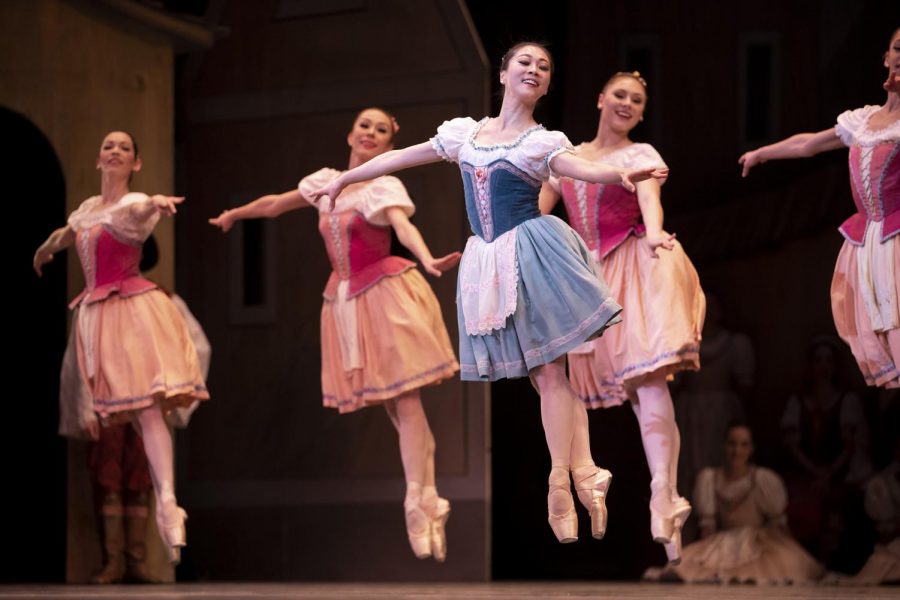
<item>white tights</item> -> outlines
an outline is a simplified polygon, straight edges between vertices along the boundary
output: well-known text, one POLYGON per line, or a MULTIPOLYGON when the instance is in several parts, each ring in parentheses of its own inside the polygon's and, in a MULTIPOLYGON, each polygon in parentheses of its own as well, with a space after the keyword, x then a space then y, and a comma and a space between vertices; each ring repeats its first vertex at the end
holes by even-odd
MULTIPOLYGON (((591 455, 587 413, 583 403, 575 392, 565 374, 565 355, 552 362, 533 369, 530 374, 531 380, 541 397, 541 413, 545 436, 553 468, 565 469, 565 476, 561 470, 551 470, 551 483, 568 487, 568 469, 595 464, 591 455)), ((551 494, 550 499, 550 512, 554 514, 564 514, 572 503, 568 494, 551 494)))
POLYGON ((401 457, 407 486, 406 500, 422 507, 431 516, 435 509, 437 501, 434 460, 436 444, 421 402, 419 390, 415 390, 384 402, 384 406, 392 422, 398 433, 401 457))
POLYGON ((632 406, 639 423, 642 440, 648 465, 654 482, 650 483, 654 493, 651 502, 655 509, 666 514, 671 513, 673 496, 677 495, 677 468, 680 449, 680 434, 676 424, 673 404, 664 375, 657 375, 646 381, 636 389, 637 401, 632 401, 632 406), (655 488, 670 487, 670 494, 657 494, 655 488))
POLYGON ((156 497, 158 514, 162 514, 176 506, 174 486, 173 445, 171 435, 164 417, 158 405, 154 405, 137 413, 134 423, 141 434, 156 497))

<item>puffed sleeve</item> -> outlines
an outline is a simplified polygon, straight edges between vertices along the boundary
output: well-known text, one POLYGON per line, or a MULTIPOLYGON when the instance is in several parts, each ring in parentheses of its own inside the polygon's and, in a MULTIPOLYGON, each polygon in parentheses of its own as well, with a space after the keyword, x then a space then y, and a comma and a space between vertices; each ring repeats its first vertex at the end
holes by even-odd
POLYGON ((782 522, 787 504, 787 493, 783 482, 779 475, 769 469, 758 467, 755 473, 755 487, 753 492, 755 504, 769 522, 782 522))
POLYGON ((340 171, 330 168, 323 168, 303 178, 298 185, 298 189, 302 197, 309 203, 315 205, 314 199, 312 193, 330 183, 340 175, 340 171))
POLYGON ((109 223, 118 235, 131 242, 142 243, 149 237, 160 218, 159 212, 155 210, 135 210, 137 204, 147 203, 149 199, 148 194, 133 192, 127 194, 112 207, 109 212, 109 223))
POLYGON ((715 468, 704 468, 699 474, 695 483, 694 494, 693 500, 697 513, 700 526, 715 528, 716 524, 716 505, 715 482, 715 468))
POLYGON ((87 222, 89 215, 95 211, 95 209, 102 200, 101 196, 93 196, 82 202, 69 216, 66 223, 74 230, 78 230, 87 228, 92 225, 87 222))
POLYGON ((564 133, 558 131, 540 130, 526 137, 522 143, 522 152, 528 163, 527 165, 535 176, 542 181, 546 181, 551 177, 558 177, 557 173, 553 172, 549 164, 552 159, 563 152, 574 152, 573 146, 564 133))
MULTIPOLYGON (((631 146, 624 167, 632 169, 657 168, 668 168, 660 155, 652 145, 644 143, 638 143, 631 146)), ((661 185, 666 182, 667 178, 659 180, 661 185)))
POLYGON ((458 162, 458 158, 460 150, 466 141, 472 130, 477 124, 471 117, 459 117, 451 120, 445 121, 438 127, 436 135, 430 139, 432 146, 439 156, 447 161, 454 162, 458 162))
POLYGON ((843 112, 837 118, 835 128, 835 133, 841 140, 844 145, 849 147, 853 144, 856 133, 862 126, 866 119, 873 109, 879 108, 869 105, 864 107, 843 112))
POLYGON ((369 223, 384 226, 391 224, 385 212, 388 207, 400 207, 408 217, 414 215, 415 207, 400 179, 393 176, 382 176, 372 181, 367 185, 365 198, 358 208, 369 223))

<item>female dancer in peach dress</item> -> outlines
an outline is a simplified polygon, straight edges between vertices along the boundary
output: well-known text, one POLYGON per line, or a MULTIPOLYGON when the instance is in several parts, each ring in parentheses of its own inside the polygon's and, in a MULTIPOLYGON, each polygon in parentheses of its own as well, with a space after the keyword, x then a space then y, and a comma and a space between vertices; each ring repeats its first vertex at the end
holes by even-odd
MULTIPOLYGON (((569 177, 553 178, 542 187, 541 212, 548 213, 562 196, 572 226, 583 237, 598 263, 614 298, 623 306, 623 324, 600 337, 569 352, 569 377, 584 404, 593 408, 616 406, 629 399, 637 417, 651 476, 651 532, 655 541, 664 544, 670 561, 677 562, 680 556, 680 530, 690 512, 690 504, 677 493, 676 483, 680 438, 667 379, 678 370, 699 368, 699 347, 706 303, 695 269, 678 242, 663 229, 663 213, 660 198, 662 180, 641 181, 633 191, 617 184, 599 185, 569 177)), ((575 148, 578 157, 626 168, 643 168, 663 164, 662 158, 650 144, 634 143, 628 136, 643 118, 647 96, 647 85, 637 72, 613 74, 598 97, 600 116, 596 138, 575 148)))
POLYGON ((182 198, 129 192, 130 179, 141 167, 137 145, 130 134, 116 130, 107 135, 101 146, 96 166, 101 173, 101 194, 87 199, 70 215, 67 225, 53 232, 34 254, 33 267, 40 277, 42 268, 58 252, 75 244, 82 265, 86 288, 69 306, 78 308, 75 329, 78 361, 82 378, 91 395, 95 413, 108 422, 132 421, 141 433, 156 497, 156 517, 159 530, 173 563, 180 561, 180 548, 186 544, 185 513, 177 504, 174 492, 172 440, 163 413, 209 398, 195 348, 183 317, 167 295, 154 284, 140 276, 139 267, 142 246, 161 216, 172 216, 182 198))
POLYGON ((841 225, 840 230, 845 239, 837 260, 831 287, 832 311, 838 334, 849 346, 868 385, 889 388, 900 387, 900 252, 900 112, 900 27, 893 34, 883 62, 890 72, 883 86, 887 93, 885 105, 873 105, 846 111, 838 116, 835 126, 816 133, 802 133, 746 153, 739 158, 745 177, 754 166, 769 160, 806 157, 848 146, 851 189, 857 212, 841 225))
MULTIPOLYGON (((415 254, 427 272, 438 277, 459 262, 459 252, 435 260, 410 218, 415 208, 400 180, 393 177, 379 177, 352 187, 332 212, 320 210, 319 227, 334 271, 325 288, 321 322, 323 404, 344 413, 375 405, 383 405, 397 430, 407 486, 404 504, 409 541, 415 556, 443 561, 446 555, 445 526, 450 510, 450 503, 437 495, 434 466, 435 442, 421 402, 420 388, 449 378, 459 369, 436 297, 412 261, 390 254, 391 226, 401 242, 415 254)), ((288 211, 315 205, 312 192, 342 175, 340 171, 326 167, 304 178, 296 190, 262 197, 236 209, 227 210, 209 222, 227 232, 238 219, 273 218, 288 211)), ((346 139, 350 147, 349 168, 353 168, 391 149, 398 126, 391 114, 375 107, 359 112, 346 139)))

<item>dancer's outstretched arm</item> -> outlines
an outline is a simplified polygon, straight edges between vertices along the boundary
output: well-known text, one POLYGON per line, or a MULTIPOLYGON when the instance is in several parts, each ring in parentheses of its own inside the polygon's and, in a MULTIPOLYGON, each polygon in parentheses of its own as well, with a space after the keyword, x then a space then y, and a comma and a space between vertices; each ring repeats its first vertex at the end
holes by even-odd
POLYGON ((143 221, 147 219, 156 212, 163 216, 174 216, 177 212, 177 205, 184 202, 184 197, 176 197, 156 194, 148 197, 143 201, 130 204, 128 208, 136 219, 143 221))
POLYGON ((259 218, 274 218, 286 212, 304 207, 311 206, 303 197, 297 188, 280 194, 266 195, 237 208, 224 210, 218 217, 207 220, 210 224, 220 228, 224 232, 228 232, 235 222, 239 220, 259 218))
POLYGON ((326 186, 312 193, 317 200, 326 195, 330 203, 329 207, 333 208, 334 202, 344 188, 351 184, 369 180, 384 175, 408 168, 440 161, 442 159, 433 148, 430 142, 425 142, 401 149, 388 151, 373 158, 365 163, 345 172, 326 186))
POLYGON ((668 174, 668 168, 627 169, 616 167, 600 162, 587 161, 570 153, 561 153, 551 159, 550 166, 557 175, 594 183, 605 184, 613 184, 620 183, 629 191, 635 191, 635 183, 648 179, 665 179, 668 174))
POLYGON ((810 157, 823 152, 844 147, 843 143, 833 127, 816 133, 805 133, 797 134, 775 143, 747 152, 740 157, 738 162, 742 165, 742 177, 746 177, 752 167, 770 160, 810 157))
POLYGON ((73 244, 75 240, 75 232, 68 224, 53 231, 44 243, 37 249, 33 258, 33 267, 38 276, 42 276, 42 266, 47 263, 53 260, 53 256, 58 252, 67 248, 73 244))
POLYGON ((416 226, 412 224, 403 209, 399 207, 390 207, 386 211, 389 220, 397 235, 399 241, 417 257, 427 272, 433 276, 440 277, 442 273, 454 267, 459 261, 462 253, 454 252, 442 257, 434 258, 416 226))

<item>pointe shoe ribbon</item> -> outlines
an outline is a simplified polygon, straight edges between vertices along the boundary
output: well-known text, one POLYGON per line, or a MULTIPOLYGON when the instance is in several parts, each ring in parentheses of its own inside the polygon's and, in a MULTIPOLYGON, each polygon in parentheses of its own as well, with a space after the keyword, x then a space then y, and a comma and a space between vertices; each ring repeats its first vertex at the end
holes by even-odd
POLYGON ((605 501, 608 490, 612 480, 612 474, 608 471, 593 465, 572 469, 572 476, 577 495, 583 506, 589 511, 591 518, 592 537, 596 539, 603 539, 607 528, 608 514, 605 501))

